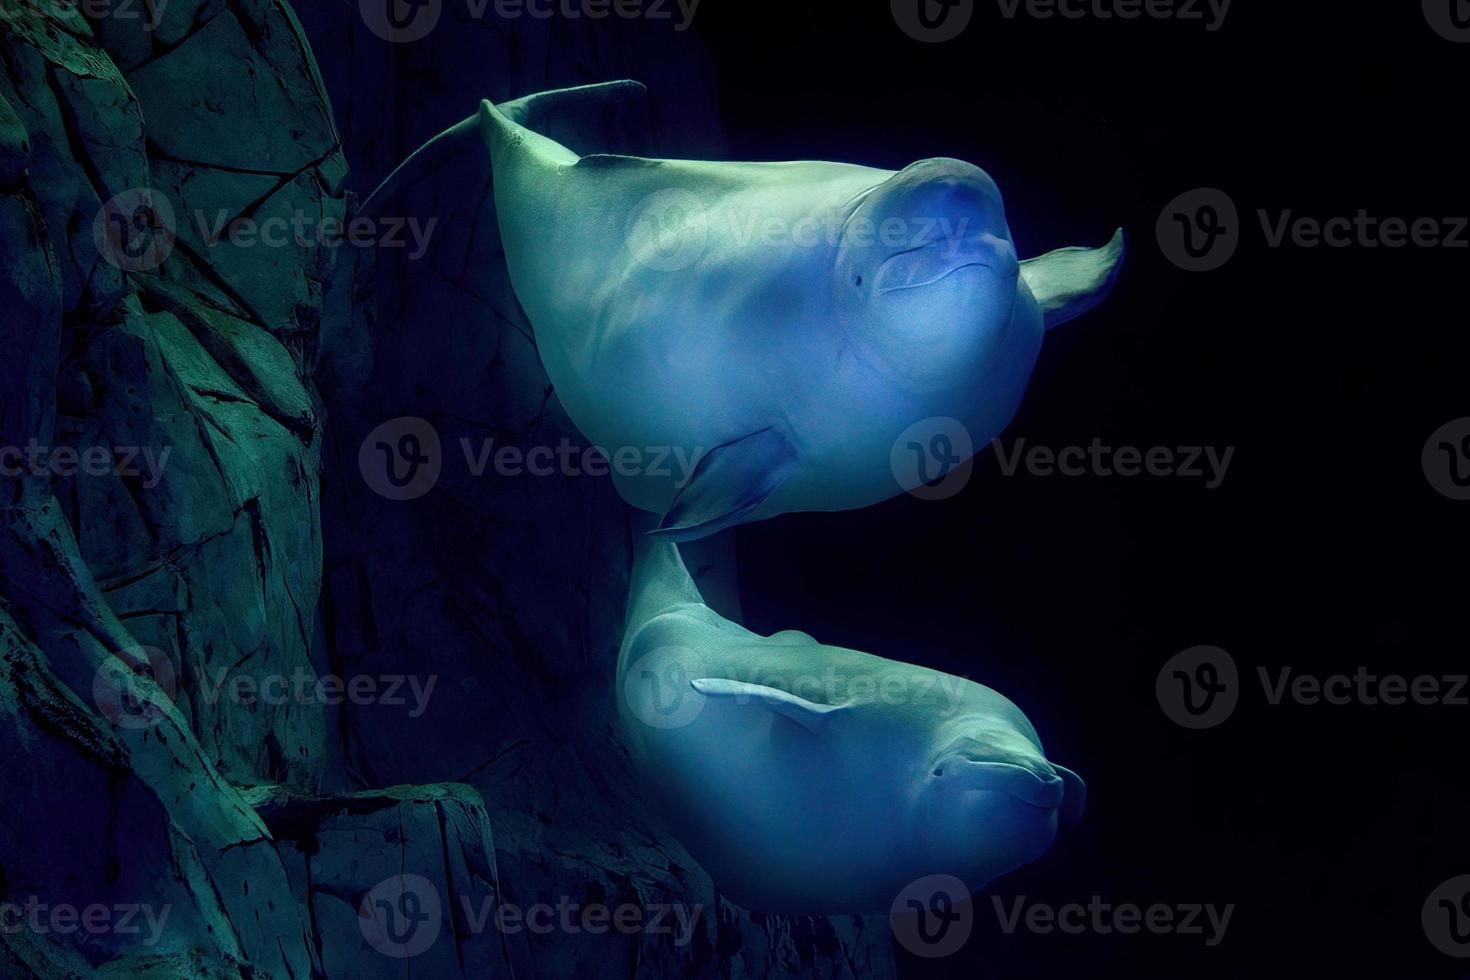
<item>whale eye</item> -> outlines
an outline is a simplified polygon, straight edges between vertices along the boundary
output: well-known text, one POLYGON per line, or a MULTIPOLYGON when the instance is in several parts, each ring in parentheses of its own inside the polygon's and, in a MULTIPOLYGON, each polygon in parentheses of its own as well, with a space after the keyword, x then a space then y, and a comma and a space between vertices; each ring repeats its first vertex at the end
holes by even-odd
POLYGON ((935 777, 942 777, 944 771, 942 766, 934 768, 932 775, 935 777))
POLYGON ((858 275, 855 281, 855 285, 859 287, 863 286, 864 279, 862 275, 858 275))

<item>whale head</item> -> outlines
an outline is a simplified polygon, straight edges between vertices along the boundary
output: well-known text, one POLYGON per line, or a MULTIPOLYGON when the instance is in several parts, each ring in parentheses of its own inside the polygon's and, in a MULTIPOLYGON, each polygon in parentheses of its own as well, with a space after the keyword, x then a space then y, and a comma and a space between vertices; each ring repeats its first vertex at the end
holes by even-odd
POLYGON ((1085 805, 1086 787, 1076 773, 1047 761, 1029 724, 1021 717, 1018 724, 1003 716, 979 715, 959 720, 933 752, 917 787, 909 832, 919 865, 955 875, 977 889, 994 879, 1040 857, 1052 846, 1060 827, 1078 823, 1085 805))
POLYGON ((861 357, 894 382, 911 389, 932 391, 975 383, 1007 350, 1016 352, 1028 375, 1034 350, 1007 342, 1019 296, 1020 265, 997 185, 982 169, 955 159, 934 159, 915 163, 868 192, 844 223, 834 266, 835 305, 844 333, 861 357))

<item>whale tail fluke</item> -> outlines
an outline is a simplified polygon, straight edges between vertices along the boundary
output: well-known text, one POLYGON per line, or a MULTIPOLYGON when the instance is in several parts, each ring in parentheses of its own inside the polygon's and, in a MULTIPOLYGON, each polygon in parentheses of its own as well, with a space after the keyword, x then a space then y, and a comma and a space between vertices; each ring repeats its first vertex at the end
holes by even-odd
POLYGON ((482 101, 478 116, 480 128, 493 160, 498 165, 511 150, 523 159, 530 158, 551 165, 575 165, 582 157, 545 133, 548 125, 559 118, 600 109, 646 94, 646 89, 640 82, 624 80, 550 91, 532 95, 498 105, 487 100, 482 101))
POLYGON ((1061 249, 1021 263, 1021 274, 1041 309, 1045 319, 1045 328, 1049 330, 1079 317, 1098 306, 1105 300, 1119 277, 1126 253, 1125 236, 1121 227, 1106 245, 1096 249, 1074 247, 1061 249))
POLYGON ((385 179, 363 204, 360 214, 375 215, 433 174, 437 169, 458 156, 484 152, 482 139, 506 126, 512 134, 517 126, 533 134, 554 119, 587 112, 643 97, 648 91, 641 82, 620 80, 534 94, 496 105, 485 101, 477 115, 467 118, 432 139, 408 158, 385 179))
POLYGON ((476 117, 470 117, 436 136, 413 153, 386 178, 361 205, 359 215, 372 217, 383 214, 385 208, 396 204, 402 196, 433 177, 438 170, 458 157, 477 150, 479 132, 476 117))
POLYGON ((646 96, 648 90, 642 83, 631 80, 618 80, 608 82, 567 88, 539 93, 501 104, 497 107, 510 121, 537 133, 549 121, 562 116, 603 108, 646 96))

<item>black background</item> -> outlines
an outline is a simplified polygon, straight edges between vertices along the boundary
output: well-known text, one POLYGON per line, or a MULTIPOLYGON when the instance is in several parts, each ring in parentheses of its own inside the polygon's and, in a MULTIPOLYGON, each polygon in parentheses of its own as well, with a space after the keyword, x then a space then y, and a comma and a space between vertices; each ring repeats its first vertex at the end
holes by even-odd
POLYGON ((1433 887, 1470 869, 1467 707, 1268 705, 1255 671, 1465 674, 1467 504, 1438 495, 1420 465, 1424 443, 1442 424, 1467 415, 1465 290, 1470 250, 1267 247, 1256 210, 1311 216, 1448 217, 1470 213, 1464 189, 1464 104, 1470 45, 1450 44, 1428 28, 1419 4, 1292 4, 1237 0, 1217 33, 1196 22, 1003 19, 994 0, 981 0, 967 33, 950 43, 920 44, 899 30, 885 1, 773 4, 706 0, 693 23, 713 57, 733 159, 834 159, 892 168, 940 154, 975 161, 998 179, 1023 257, 1067 245, 1099 245, 1121 224, 1132 248, 1121 284, 1104 309, 1050 334, 1023 408, 1003 439, 1047 446, 1236 447, 1219 490, 1192 479, 1004 476, 988 450, 963 494, 939 503, 904 497, 865 512, 790 516, 739 531, 747 625, 762 631, 803 628, 825 641, 964 674, 1010 695, 1039 727, 1051 756, 1088 780, 1090 813, 1044 860, 996 884, 994 894, 1036 902, 1235 903, 1225 942, 1207 949, 1201 936, 1002 934, 988 896, 976 902, 976 932, 959 955, 928 963, 899 950, 901 975, 981 977, 1178 977, 1336 970, 1353 976, 1468 977, 1470 968, 1435 951, 1421 928, 1420 909, 1433 887), (1222 727, 1193 733, 1169 722, 1154 697, 1155 676, 1172 654, 1203 643, 1224 647, 1242 670, 1241 706, 1222 727), (1184 273, 1161 254, 1154 224, 1170 199, 1197 186, 1224 189, 1240 209, 1244 242, 1231 262, 1214 273, 1184 273))

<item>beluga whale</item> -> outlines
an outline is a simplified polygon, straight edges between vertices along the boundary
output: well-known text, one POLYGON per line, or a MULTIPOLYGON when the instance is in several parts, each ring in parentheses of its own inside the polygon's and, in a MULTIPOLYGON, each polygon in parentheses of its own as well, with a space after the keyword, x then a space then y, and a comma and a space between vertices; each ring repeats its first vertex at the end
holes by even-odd
POLYGON ((1101 304, 1118 277, 1125 251, 1121 229, 1101 249, 1069 248, 1020 262, 999 189, 983 169, 955 158, 924 159, 898 172, 851 164, 807 161, 763 163, 665 160, 606 154, 580 155, 545 134, 559 121, 643 94, 638 82, 617 81, 490 103, 411 157, 375 197, 383 200, 431 161, 477 140, 490 157, 499 235, 513 288, 533 328, 538 353, 561 403, 584 437, 616 460, 611 474, 625 502, 662 518, 653 533, 684 542, 789 512, 848 510, 873 505, 910 489, 892 464, 896 444, 911 427, 935 419, 963 426, 971 446, 983 447, 1002 432, 1019 406, 1047 331, 1101 304))
POLYGON ((1063 826, 1078 823, 1085 805, 1086 787, 1074 772, 1048 760, 1036 731, 1015 703, 975 682, 857 651, 829 646, 795 630, 762 637, 716 614, 704 603, 672 539, 645 534, 637 548, 626 625, 617 665, 618 709, 623 738, 669 830, 712 877, 721 892, 748 910, 788 914, 886 913, 907 885, 932 874, 954 876, 978 893, 988 882, 1046 854, 1063 826))

